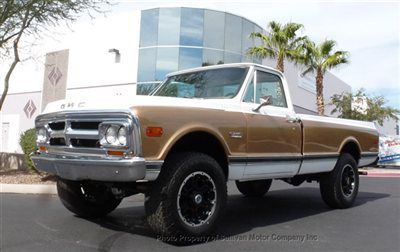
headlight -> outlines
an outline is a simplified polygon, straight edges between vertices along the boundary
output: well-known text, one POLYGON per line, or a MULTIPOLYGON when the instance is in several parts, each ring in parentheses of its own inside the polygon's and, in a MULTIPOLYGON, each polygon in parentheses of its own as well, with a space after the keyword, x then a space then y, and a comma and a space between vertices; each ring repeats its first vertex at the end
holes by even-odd
POLYGON ((123 126, 119 129, 118 134, 118 140, 121 145, 126 145, 127 143, 127 129, 123 126))
POLYGON ((42 144, 46 143, 47 141, 47 130, 43 127, 41 128, 37 131, 37 143, 42 144))
POLYGON ((105 138, 107 142, 107 143, 112 145, 116 144, 117 140, 117 127, 115 126, 110 126, 106 131, 105 138))

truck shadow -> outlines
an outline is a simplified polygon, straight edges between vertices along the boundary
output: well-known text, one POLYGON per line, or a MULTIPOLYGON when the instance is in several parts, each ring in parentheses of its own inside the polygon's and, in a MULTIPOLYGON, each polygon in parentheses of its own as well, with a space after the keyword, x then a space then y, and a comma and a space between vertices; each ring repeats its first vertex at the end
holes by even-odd
MULTIPOLYGON (((278 190, 269 192, 266 197, 260 198, 250 198, 239 195, 229 195, 227 208, 215 233, 215 236, 204 239, 200 239, 190 243, 172 243, 176 245, 184 246, 219 240, 231 236, 243 234, 259 227, 266 227, 270 225, 279 224, 319 214, 330 211, 349 211, 332 209, 325 205, 320 196, 318 188, 294 188, 292 189, 278 190)), ((118 232, 104 239, 99 245, 99 250, 104 251, 108 251, 120 236, 126 233, 151 237, 155 239, 171 243, 156 235, 146 226, 144 207, 141 206, 118 208, 107 217, 100 219, 90 220, 104 228, 118 232)), ((391 196, 388 194, 378 193, 372 192, 359 192, 354 208, 372 201, 391 196)))

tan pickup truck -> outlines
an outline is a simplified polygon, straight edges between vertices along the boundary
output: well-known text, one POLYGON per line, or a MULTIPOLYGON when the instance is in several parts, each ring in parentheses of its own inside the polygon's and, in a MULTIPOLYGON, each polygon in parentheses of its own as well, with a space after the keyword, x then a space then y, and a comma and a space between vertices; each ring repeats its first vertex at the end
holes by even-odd
POLYGON ((378 157, 378 133, 373 123, 294 113, 287 82, 281 72, 259 65, 244 63, 222 65, 192 69, 170 74, 164 82, 149 96, 137 96, 130 99, 106 97, 82 100, 64 100, 49 104, 36 121, 38 151, 31 156, 37 169, 56 174, 59 178, 57 185, 59 197, 67 209, 80 216, 89 217, 104 216, 115 209, 123 198, 138 193, 145 193, 145 207, 148 223, 155 232, 164 235, 204 235, 212 232, 227 203, 227 180, 234 180, 240 192, 249 197, 260 197, 266 194, 273 179, 279 179, 296 186, 304 182, 318 181, 323 201, 333 208, 348 208, 354 203, 359 187, 358 167, 373 163, 378 157))

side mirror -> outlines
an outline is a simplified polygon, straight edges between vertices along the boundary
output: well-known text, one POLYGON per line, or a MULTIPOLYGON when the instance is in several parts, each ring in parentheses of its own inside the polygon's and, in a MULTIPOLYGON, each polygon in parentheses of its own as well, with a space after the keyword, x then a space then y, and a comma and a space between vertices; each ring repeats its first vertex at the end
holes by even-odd
POLYGON ((256 108, 252 110, 255 112, 259 112, 259 110, 263 107, 268 105, 272 105, 273 104, 272 100, 272 96, 270 95, 262 97, 260 99, 260 105, 256 108))

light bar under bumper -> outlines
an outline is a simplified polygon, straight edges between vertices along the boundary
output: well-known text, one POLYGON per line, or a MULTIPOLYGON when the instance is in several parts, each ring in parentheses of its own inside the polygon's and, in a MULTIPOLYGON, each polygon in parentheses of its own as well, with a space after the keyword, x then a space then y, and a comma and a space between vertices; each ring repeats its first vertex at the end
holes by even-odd
POLYGON ((33 154, 31 158, 36 168, 42 171, 54 174, 62 178, 72 180, 89 180, 102 181, 125 182, 130 182, 144 179, 146 174, 146 164, 144 158, 136 157, 128 159, 113 159, 67 158, 57 157, 40 154, 33 154))

